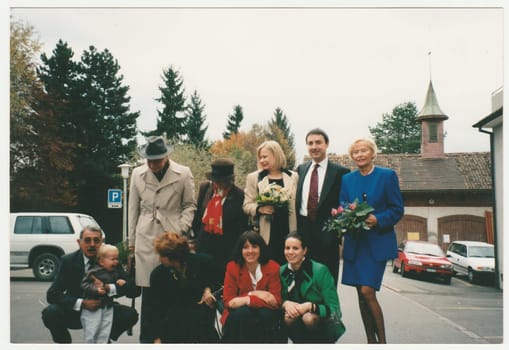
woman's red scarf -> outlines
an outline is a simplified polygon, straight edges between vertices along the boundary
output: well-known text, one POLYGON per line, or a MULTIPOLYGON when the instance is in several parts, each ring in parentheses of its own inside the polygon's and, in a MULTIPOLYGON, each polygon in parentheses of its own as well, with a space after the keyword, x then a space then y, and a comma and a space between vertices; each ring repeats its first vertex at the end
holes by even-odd
POLYGON ((209 201, 203 215, 202 222, 204 225, 204 231, 211 234, 222 235, 223 233, 223 223, 222 219, 223 215, 223 203, 226 198, 230 188, 223 189, 219 188, 215 183, 213 188, 214 190, 212 198, 209 201))

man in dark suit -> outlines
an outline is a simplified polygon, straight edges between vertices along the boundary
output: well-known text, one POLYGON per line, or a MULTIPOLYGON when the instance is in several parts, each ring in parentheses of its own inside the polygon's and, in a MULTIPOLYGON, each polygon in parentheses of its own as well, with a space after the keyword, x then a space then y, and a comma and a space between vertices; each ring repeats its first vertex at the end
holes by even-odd
POLYGON ((316 128, 309 131, 306 136, 306 142, 309 155, 312 160, 298 166, 297 171, 299 175, 296 197, 296 204, 298 231, 308 242, 308 257, 326 265, 329 269, 334 278, 335 285, 337 286, 339 269, 339 240, 336 233, 323 231, 323 227, 330 214, 332 208, 337 208, 339 204, 339 194, 341 186, 341 177, 350 170, 328 160, 327 151, 329 144, 329 137, 323 130, 316 128))
MULTIPOLYGON (((72 339, 68 329, 81 329, 80 314, 80 309, 97 310, 101 305, 101 300, 82 298, 83 292, 81 288, 81 283, 86 271, 95 264, 97 249, 103 242, 102 233, 98 227, 86 226, 82 230, 78 242, 80 249, 73 253, 68 254, 62 257, 57 275, 47 292, 47 300, 49 304, 42 312, 42 318, 44 325, 50 330, 54 343, 71 343, 72 339)), ((133 326, 138 321, 138 314, 136 310, 127 306, 115 303, 113 307, 113 323, 109 339, 116 340, 125 331, 133 326)), ((136 296, 136 287, 133 281, 128 281, 123 287, 113 284, 109 285, 110 295, 115 296, 125 295, 129 297, 136 296)))

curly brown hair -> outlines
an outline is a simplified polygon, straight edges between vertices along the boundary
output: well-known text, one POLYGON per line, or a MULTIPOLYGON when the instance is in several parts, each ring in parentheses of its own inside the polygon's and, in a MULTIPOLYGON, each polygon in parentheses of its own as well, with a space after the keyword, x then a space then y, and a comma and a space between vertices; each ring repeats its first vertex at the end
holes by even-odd
POLYGON ((156 237, 154 241, 154 247, 157 253, 161 256, 166 257, 171 260, 176 260, 181 262, 185 261, 190 252, 187 238, 186 237, 173 232, 163 232, 156 237))

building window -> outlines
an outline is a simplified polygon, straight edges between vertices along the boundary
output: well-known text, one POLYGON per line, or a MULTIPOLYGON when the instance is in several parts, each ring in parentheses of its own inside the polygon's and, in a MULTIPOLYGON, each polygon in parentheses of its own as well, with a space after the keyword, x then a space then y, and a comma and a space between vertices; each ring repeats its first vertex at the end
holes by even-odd
POLYGON ((429 123, 429 142, 438 142, 438 123, 429 123))

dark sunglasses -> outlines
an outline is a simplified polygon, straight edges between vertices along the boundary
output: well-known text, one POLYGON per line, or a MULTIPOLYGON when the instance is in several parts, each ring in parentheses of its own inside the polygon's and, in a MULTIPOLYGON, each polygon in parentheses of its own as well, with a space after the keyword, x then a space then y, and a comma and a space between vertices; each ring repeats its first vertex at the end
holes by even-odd
POLYGON ((92 238, 91 237, 87 237, 81 240, 88 244, 90 244, 92 241, 97 244, 101 242, 101 238, 96 237, 92 238))

